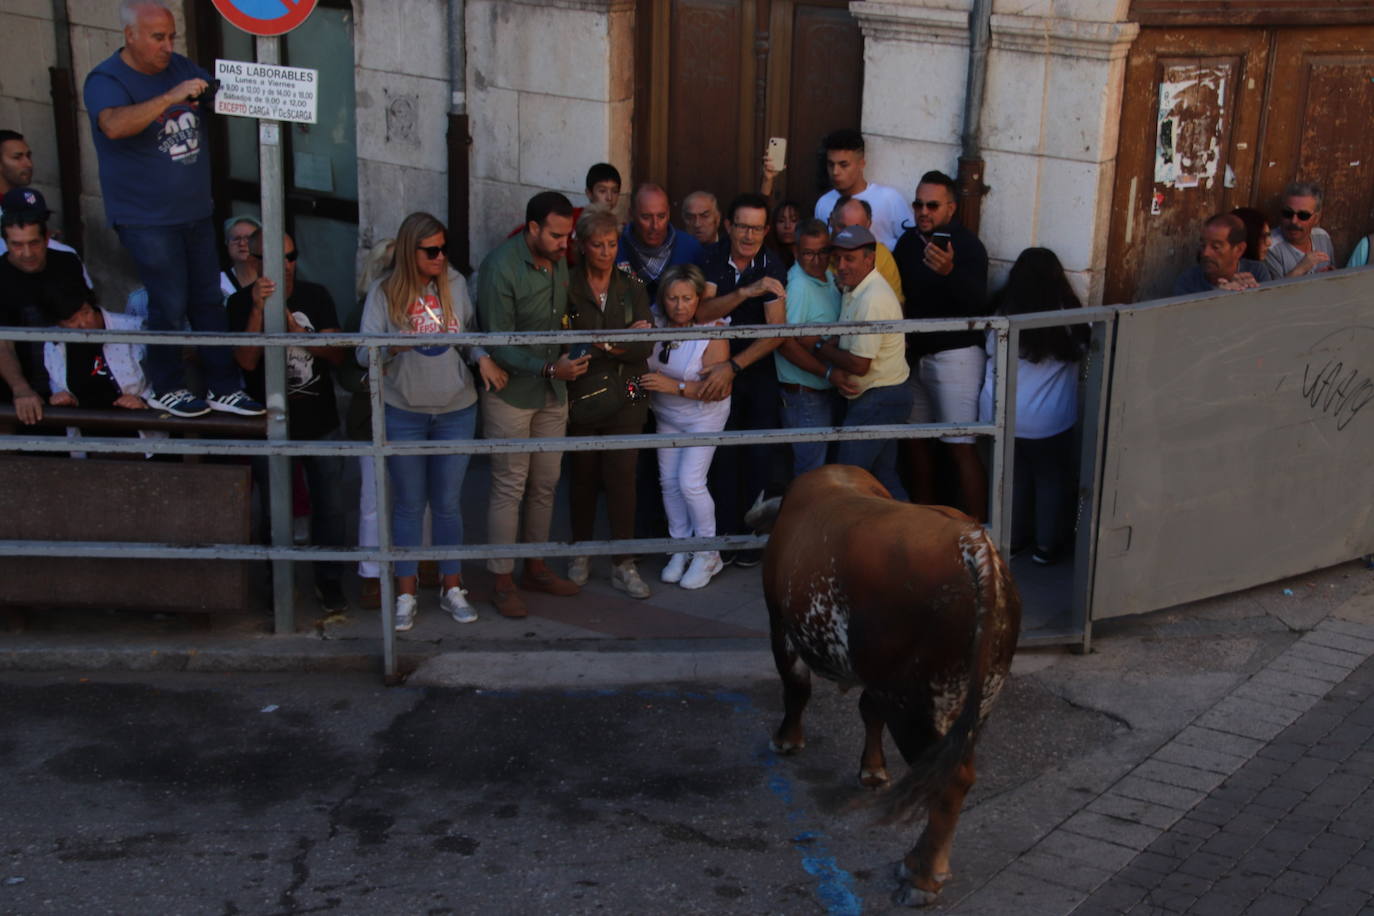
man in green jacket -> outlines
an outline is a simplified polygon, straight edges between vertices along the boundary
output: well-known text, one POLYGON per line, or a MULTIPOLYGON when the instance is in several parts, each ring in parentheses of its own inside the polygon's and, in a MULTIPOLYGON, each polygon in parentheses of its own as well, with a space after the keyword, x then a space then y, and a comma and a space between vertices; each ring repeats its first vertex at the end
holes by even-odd
MULTIPOLYGON (((477 306, 481 327, 488 332, 546 332, 564 327, 569 279, 565 255, 573 229, 573 207, 566 197, 556 192, 540 192, 527 203, 525 230, 490 252, 480 267, 477 306)), ((487 438, 541 438, 565 436, 567 420, 566 383, 586 373, 588 356, 573 360, 555 344, 491 346, 488 353, 511 377, 500 392, 482 391, 479 400, 487 438)), ((488 539, 492 545, 522 542, 547 542, 551 524, 554 496, 560 475, 561 451, 492 455, 492 481, 488 515, 488 539)), ((496 575, 492 603, 504 617, 521 618, 527 613, 512 576, 515 561, 506 558, 488 560, 488 569, 496 575)), ((526 559, 520 587, 562 596, 577 594, 578 585, 553 573, 541 558, 526 559)))

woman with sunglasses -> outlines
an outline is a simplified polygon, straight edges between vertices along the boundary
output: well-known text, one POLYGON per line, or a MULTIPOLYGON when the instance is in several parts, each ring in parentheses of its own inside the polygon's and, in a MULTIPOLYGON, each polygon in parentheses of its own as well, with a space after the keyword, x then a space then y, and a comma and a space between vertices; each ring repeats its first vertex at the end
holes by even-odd
MULTIPOLYGON (((489 390, 501 390, 508 376, 481 347, 425 346, 385 348, 382 393, 388 442, 472 439, 475 429, 477 392, 465 358, 477 362, 482 382, 489 390)), ((447 262, 445 226, 436 218, 424 212, 409 214, 398 229, 391 272, 372 286, 365 302, 360 330, 366 334, 424 334, 457 333, 477 330, 476 316, 463 277, 447 262)), ((433 546, 462 544, 461 490, 469 459, 468 454, 389 455, 387 465, 391 487, 393 540, 397 547, 419 546, 426 503, 431 508, 433 546)), ((441 560, 440 607, 460 623, 474 622, 478 617, 466 599, 459 560, 441 560)), ((409 631, 416 617, 417 561, 397 561, 395 630, 409 631)), ((366 347, 358 348, 358 362, 367 364, 366 347)))
MULTIPOLYGON (((608 210, 587 208, 576 222, 575 242, 582 256, 579 266, 571 268, 567 311, 570 329, 586 331, 651 327, 651 315, 645 286, 635 278, 615 268, 619 230, 618 218, 608 210)), ((626 381, 643 375, 652 343, 644 341, 614 345, 608 343, 576 344, 574 349, 590 351, 587 372, 569 384, 569 436, 607 436, 639 434, 647 421, 648 405, 644 399, 623 399, 626 381), (582 413, 588 407, 595 409, 592 399, 610 398, 611 393, 600 393, 610 381, 616 387, 612 392, 623 401, 611 414, 589 418, 582 413)), ((571 453, 571 528, 574 542, 593 539, 599 491, 605 490, 612 539, 633 539, 635 526, 637 449, 571 453)), ((650 590, 639 575, 633 555, 613 555, 611 585, 634 598, 649 598, 650 590)), ((568 579, 583 586, 590 576, 591 557, 577 555, 569 564, 568 579)))
POLYGON ((250 255, 250 240, 261 228, 260 221, 250 216, 243 215, 229 218, 223 225, 228 262, 221 274, 220 287, 222 295, 227 298, 239 290, 251 286, 260 274, 261 262, 250 255))
MULTIPOLYGON (((727 339, 697 340, 674 339, 656 345, 648 362, 650 372, 641 377, 642 386, 651 393, 658 432, 718 432, 723 430, 730 411, 730 397, 715 401, 700 400, 705 384, 700 379, 705 369, 731 358, 727 339)), ((714 445, 658 449, 660 480, 671 538, 716 536, 715 507, 707 487, 707 476, 715 450, 714 445)), ((679 328, 692 327, 707 283, 700 269, 692 264, 669 266, 659 278, 659 309, 664 327, 679 328)), ((675 552, 661 573, 660 580, 690 589, 702 588, 724 568, 719 551, 675 552)))

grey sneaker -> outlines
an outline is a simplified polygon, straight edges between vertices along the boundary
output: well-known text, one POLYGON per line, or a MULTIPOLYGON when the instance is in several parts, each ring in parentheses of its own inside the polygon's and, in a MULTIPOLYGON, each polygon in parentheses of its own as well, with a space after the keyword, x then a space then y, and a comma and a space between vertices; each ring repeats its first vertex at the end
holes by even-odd
POLYGON ((241 390, 222 394, 209 393, 207 399, 210 409, 245 416, 259 416, 265 413, 264 407, 241 390))
POLYGON ((441 608, 452 616, 454 620, 460 623, 472 623, 478 620, 478 615, 466 600, 467 590, 456 586, 443 591, 440 601, 441 608))
POLYGON ((394 627, 397 632, 403 632, 408 631, 413 627, 415 618, 417 614, 416 599, 414 595, 406 594, 397 595, 394 622, 394 627))
POLYGON ((648 598, 651 593, 649 588, 640 577, 633 560, 625 560, 613 567, 611 579, 613 587, 626 593, 631 597, 638 599, 648 598))
POLYGON ((187 389, 178 389, 167 393, 160 394, 148 399, 148 404, 156 410, 160 410, 178 417, 187 418, 199 417, 210 413, 211 407, 203 400, 187 389))
POLYGON ((580 586, 585 585, 589 578, 591 558, 588 556, 579 556, 571 559, 568 566, 568 579, 576 584, 580 586))

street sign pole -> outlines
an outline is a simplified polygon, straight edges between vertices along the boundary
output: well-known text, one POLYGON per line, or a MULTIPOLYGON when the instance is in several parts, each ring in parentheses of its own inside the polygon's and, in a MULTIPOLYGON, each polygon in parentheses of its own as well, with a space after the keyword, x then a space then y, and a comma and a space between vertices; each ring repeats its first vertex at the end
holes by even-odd
MULTIPOLYGON (((259 119, 261 218, 263 233, 262 275, 276 281, 276 289, 264 305, 264 331, 268 333, 286 332, 285 308, 283 159, 280 120, 259 119)), ((268 456, 271 541, 275 547, 289 547, 293 544, 292 479, 289 456, 268 456)), ((286 395, 286 351, 282 346, 267 346, 264 353, 268 441, 289 439, 286 395)), ((274 629, 277 634, 294 633, 294 563, 289 560, 272 560, 274 629)), ((256 37, 256 57, 259 64, 275 65, 280 63, 280 39, 276 37, 256 37)))

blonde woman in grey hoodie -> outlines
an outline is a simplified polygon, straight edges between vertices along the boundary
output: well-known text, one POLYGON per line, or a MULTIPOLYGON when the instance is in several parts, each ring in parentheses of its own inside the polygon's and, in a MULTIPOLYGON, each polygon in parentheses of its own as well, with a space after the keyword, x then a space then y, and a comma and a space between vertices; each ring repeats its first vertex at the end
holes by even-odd
MULTIPOLYGON (((389 347, 385 352, 383 397, 387 441, 470 440, 475 432, 477 392, 468 361, 475 362, 483 385, 489 390, 501 390, 508 376, 482 348, 446 346, 389 347)), ((464 278, 450 266, 446 252, 446 229, 438 219, 428 213, 412 213, 398 229, 391 272, 371 287, 366 298, 360 329, 364 333, 459 333, 478 329, 464 278)), ((462 544, 461 490, 470 456, 465 454, 389 455, 387 465, 391 487, 393 542, 398 546, 419 546, 426 503, 431 509, 433 546, 462 544)), ((441 580, 440 607, 460 623, 474 622, 478 617, 466 599, 459 560, 440 560, 441 580)), ((395 630, 411 630, 416 614, 417 564, 414 560, 395 563, 396 593, 395 630)), ((359 363, 366 364, 366 348, 358 348, 359 363)))

